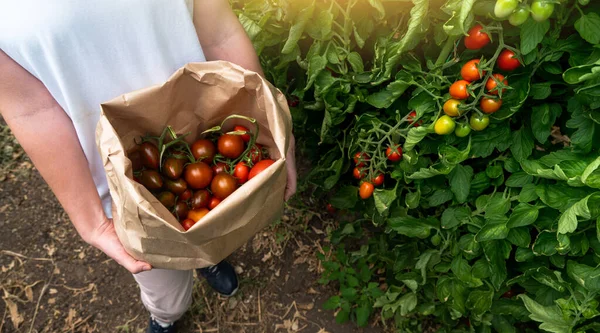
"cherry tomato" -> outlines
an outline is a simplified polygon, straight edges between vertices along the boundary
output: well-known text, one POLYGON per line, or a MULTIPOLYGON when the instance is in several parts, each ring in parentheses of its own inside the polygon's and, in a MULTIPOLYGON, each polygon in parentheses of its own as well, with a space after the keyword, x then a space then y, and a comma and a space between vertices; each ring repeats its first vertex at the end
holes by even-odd
POLYGON ((179 200, 182 201, 186 201, 190 199, 192 195, 192 191, 188 189, 187 189, 179 196, 179 200))
POLYGON ((374 189, 374 185, 369 182, 363 182, 360 186, 359 190, 359 194, 360 196, 363 200, 367 199, 372 196, 374 189))
POLYGON ((491 98, 483 97, 480 102, 480 107, 483 112, 487 114, 491 114, 499 110, 502 104, 502 99, 493 99, 491 98))
POLYGON ((459 123, 455 130, 455 135, 458 137, 465 137, 469 135, 471 131, 471 129, 468 124, 463 123, 459 123))
POLYGON ((453 132, 455 128, 455 123, 453 119, 447 115, 443 115, 435 122, 434 129, 435 133, 439 135, 445 135, 449 134, 453 132))
POLYGON ((155 170, 159 168, 159 152, 157 146, 150 142, 144 142, 140 144, 139 151, 141 156, 141 160, 144 167, 155 170))
POLYGON ((217 174, 223 172, 227 172, 229 171, 229 167, 226 163, 222 162, 217 162, 216 164, 212 166, 213 173, 216 175, 217 174))
POLYGON ((185 231, 189 230, 196 222, 192 219, 187 218, 181 222, 181 224, 185 231))
POLYGON ((386 155, 389 161, 395 162, 399 161, 402 157, 402 149, 400 146, 396 146, 396 147, 393 151, 392 147, 388 147, 386 151, 386 155))
POLYGON ((207 187, 211 182, 213 175, 213 170, 206 163, 202 162, 198 162, 187 165, 184 172, 184 179, 192 189, 202 189, 207 187))
POLYGON ((235 167, 234 170, 233 175, 237 180, 239 184, 244 184, 248 179, 249 172, 250 168, 243 162, 239 162, 235 167))
POLYGON ((509 23, 514 26, 519 26, 526 22, 529 17, 530 13, 530 9, 528 5, 526 4, 521 4, 509 17, 509 23))
POLYGON ((490 122, 489 116, 485 115, 481 116, 477 114, 473 114, 470 118, 469 123, 472 129, 476 131, 481 131, 488 127, 488 126, 490 122))
POLYGON ((289 108, 290 107, 295 107, 299 105, 299 98, 295 96, 289 96, 287 100, 289 108))
POLYGON ((227 173, 218 173, 213 179, 211 183, 211 191, 214 196, 222 200, 227 197, 237 189, 238 184, 235 178, 227 173))
POLYGON ((366 176, 366 172, 363 168, 357 167, 356 166, 353 170, 353 177, 356 179, 361 179, 365 177, 366 176))
POLYGON ((175 195, 171 192, 167 191, 162 191, 157 197, 160 202, 168 209, 170 209, 175 205, 176 201, 175 195))
POLYGON ((372 179, 372 184, 375 186, 379 186, 383 185, 385 177, 382 173, 379 173, 376 177, 372 179))
POLYGON ((208 208, 211 210, 212 210, 218 206, 221 202, 221 200, 215 197, 212 197, 209 202, 208 208))
POLYGON ((332 215, 336 213, 336 209, 329 203, 327 203, 326 208, 329 213, 332 214, 332 215))
POLYGON ((500 297, 506 298, 510 298, 514 297, 515 293, 512 289, 507 291, 500 297))
POLYGON ((357 167, 364 167, 367 162, 369 162, 370 159, 369 155, 363 152, 358 152, 354 154, 354 162, 357 167))
POLYGON ((270 166, 275 163, 275 161, 270 159, 266 159, 260 161, 254 165, 250 171, 248 176, 248 180, 252 179, 253 178, 261 172, 266 169, 270 166))
POLYGON ((127 155, 130 160, 132 165, 132 170, 134 171, 138 171, 142 169, 143 165, 140 150, 136 150, 127 155))
POLYGON ((178 202, 177 202, 173 210, 173 213, 178 220, 181 221, 187 218, 187 217, 189 210, 188 205, 184 202, 180 201, 178 202))
MULTIPOLYGON (((504 85, 508 85, 508 81, 506 80, 502 74, 501 74, 495 73, 497 74, 493 74, 493 77, 489 78, 486 83, 485 88, 489 91, 487 92, 493 95, 498 95, 497 82, 503 82, 504 85)), ((505 89, 506 88, 502 89, 502 93, 503 93, 507 90, 505 89)))
POLYGON ((184 163, 185 165, 185 160, 178 158, 172 157, 166 159, 162 167, 162 173, 167 177, 173 180, 180 178, 183 171, 184 163))
POLYGON ((206 190, 197 190, 199 191, 195 191, 190 200, 190 205, 192 209, 204 208, 208 206, 210 199, 210 193, 206 190))
POLYGON ((252 163, 255 164, 259 162, 262 158, 262 145, 258 144, 255 144, 249 151, 247 156, 251 159, 252 163))
POLYGON ((408 122, 412 124, 414 127, 418 127, 422 125, 423 124, 423 120, 421 119, 415 122, 417 115, 416 111, 412 111, 408 114, 407 118, 408 122))
POLYGON ((534 1, 531 5, 531 16, 535 21, 540 22, 547 20, 552 14, 554 10, 554 3, 550 2, 542 1, 534 1))
POLYGON ((201 161, 206 161, 207 163, 211 163, 216 153, 216 148, 214 144, 210 140, 206 139, 199 139, 192 144, 191 149, 192 154, 196 160, 201 161))
POLYGON ((166 189, 170 191, 176 195, 181 196, 187 189, 187 184, 184 179, 180 178, 181 179, 174 180, 166 179, 164 183, 166 189))
POLYGON ((225 157, 232 159, 236 159, 243 153, 244 149, 244 143, 243 139, 238 135, 224 134, 219 137, 217 144, 219 153, 225 157))
POLYGON ((519 3, 517 0, 496 0, 496 2, 494 10, 494 15, 499 18, 505 18, 512 14, 513 12, 517 7, 519 3))
POLYGON ((461 69, 461 77, 465 80, 470 82, 479 80, 480 79, 487 73, 484 71, 480 74, 480 72, 478 68, 478 64, 480 63, 480 59, 473 59, 464 64, 461 69))
POLYGON ((250 132, 246 127, 237 125, 239 126, 235 126, 233 130, 236 131, 243 131, 249 133, 247 134, 240 135, 240 136, 244 142, 248 143, 250 140, 250 132))
POLYGON ((519 61, 516 57, 514 52, 507 49, 504 49, 500 54, 497 61, 497 65, 499 69, 506 71, 512 71, 516 69, 520 66, 520 62, 519 61))
POLYGON ((160 175, 156 170, 143 170, 141 173, 140 178, 139 178, 142 185, 144 185, 147 189, 152 190, 157 190, 163 187, 163 180, 160 175))
POLYGON ((188 219, 192 219, 195 222, 197 222, 207 214, 209 213, 209 210, 206 208, 200 208, 198 209, 193 209, 188 212, 188 216, 187 217, 188 219))
POLYGON ((486 33, 481 31, 483 28, 481 25, 477 24, 468 31, 468 36, 464 40, 465 48, 473 50, 477 50, 482 48, 487 45, 490 41, 490 37, 486 33))
POLYGON ((456 117, 460 115, 461 115, 461 111, 459 107, 460 103, 461 102, 455 99, 449 99, 444 103, 443 108, 443 110, 445 114, 452 117, 456 117))
POLYGON ((451 85, 449 90, 450 94, 454 99, 461 100, 467 99, 469 96, 469 92, 468 94, 467 85, 471 84, 470 83, 469 81, 463 80, 458 80, 451 85))

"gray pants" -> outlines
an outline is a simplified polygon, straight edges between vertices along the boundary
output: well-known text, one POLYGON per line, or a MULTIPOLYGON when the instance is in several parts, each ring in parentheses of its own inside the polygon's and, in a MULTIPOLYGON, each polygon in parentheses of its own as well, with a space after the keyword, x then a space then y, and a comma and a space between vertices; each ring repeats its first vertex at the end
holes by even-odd
POLYGON ((135 274, 134 277, 140 288, 142 302, 152 316, 162 322, 169 323, 178 320, 187 310, 190 306, 192 301, 193 270, 184 271, 178 270, 152 269, 152 270, 135 274))

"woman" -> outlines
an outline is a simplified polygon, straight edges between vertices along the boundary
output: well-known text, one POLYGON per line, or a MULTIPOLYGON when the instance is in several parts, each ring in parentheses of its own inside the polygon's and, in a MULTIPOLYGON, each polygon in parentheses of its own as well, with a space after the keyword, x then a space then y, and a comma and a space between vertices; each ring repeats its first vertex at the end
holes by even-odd
MULTIPOLYGON (((192 272, 154 269, 147 263, 136 260, 126 253, 117 237, 112 223, 111 200, 103 167, 95 143, 95 129, 99 116, 99 104, 121 94, 163 82, 186 63, 208 60, 226 60, 262 74, 258 59, 250 41, 226 0, 124 0, 116 1, 94 0, 87 1, 63 0, 49 1, 22 0, 2 2, 0 9, 0 112, 25 150, 55 194, 82 238, 102 251, 133 274, 141 289, 141 299, 151 315, 147 332, 176 332, 173 323, 181 317, 191 303, 192 272)), ((231 295, 237 288, 237 278, 230 264, 224 262, 199 271, 213 288, 224 295, 231 295)), ((296 191, 293 140, 289 151, 287 200, 296 191)))

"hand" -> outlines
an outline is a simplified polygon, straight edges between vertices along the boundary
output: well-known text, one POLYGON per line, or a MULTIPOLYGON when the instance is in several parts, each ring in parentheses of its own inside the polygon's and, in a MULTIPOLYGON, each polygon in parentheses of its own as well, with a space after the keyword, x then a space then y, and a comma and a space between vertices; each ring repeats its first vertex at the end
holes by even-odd
POLYGON ((297 188, 297 176, 295 154, 295 139, 293 135, 291 135, 290 142, 286 158, 287 178, 287 183, 284 198, 287 202, 295 193, 297 188))
POLYGON ((151 269, 151 265, 146 262, 137 260, 130 256, 125 250, 117 236, 112 219, 105 218, 105 221, 96 228, 91 234, 89 243, 93 246, 99 249, 122 266, 134 274, 144 271, 148 271, 151 269))

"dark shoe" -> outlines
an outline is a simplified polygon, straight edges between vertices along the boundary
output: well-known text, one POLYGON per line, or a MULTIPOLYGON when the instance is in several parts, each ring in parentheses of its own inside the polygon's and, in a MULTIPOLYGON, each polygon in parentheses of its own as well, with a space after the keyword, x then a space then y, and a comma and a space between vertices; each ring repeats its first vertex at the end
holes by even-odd
POLYGON ((227 261, 221 261, 219 264, 196 270, 198 274, 206 279, 208 284, 216 291, 220 294, 227 297, 232 296, 235 294, 238 288, 238 279, 234 269, 227 261))
POLYGON ((176 333, 177 331, 174 324, 169 325, 171 326, 166 327, 162 327, 154 318, 150 317, 150 319, 148 327, 146 333, 176 333))

